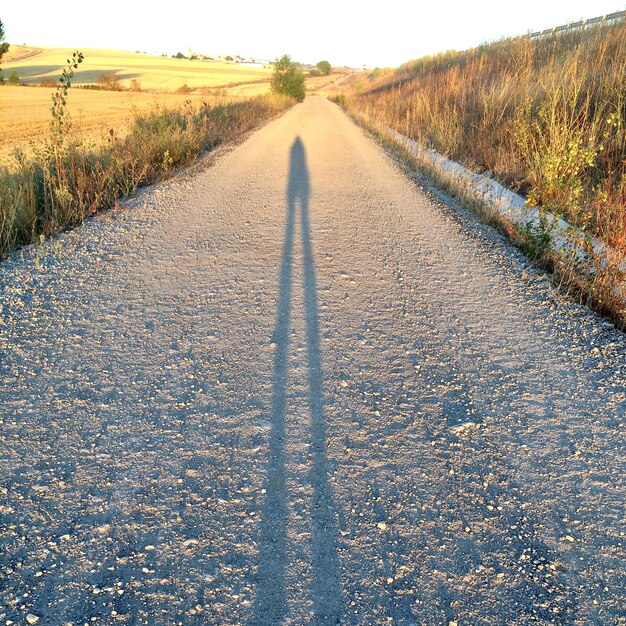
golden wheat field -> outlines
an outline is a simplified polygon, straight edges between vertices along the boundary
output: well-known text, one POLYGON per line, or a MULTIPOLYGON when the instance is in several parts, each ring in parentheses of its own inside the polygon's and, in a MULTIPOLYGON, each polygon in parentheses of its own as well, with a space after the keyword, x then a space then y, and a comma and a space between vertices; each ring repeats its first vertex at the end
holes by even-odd
MULTIPOLYGON (((68 97, 68 109, 72 122, 71 137, 76 140, 97 142, 105 140, 112 128, 116 134, 123 135, 132 120, 137 113, 152 111, 157 107, 172 108, 184 105, 189 99, 193 103, 204 101, 211 103, 217 102, 217 98, 194 94, 190 95, 104 91, 72 89, 68 97)), ((53 88, 21 87, 2 86, 0 90, 0 164, 10 161, 12 153, 17 148, 28 153, 31 149, 31 144, 41 143, 48 133, 51 117, 50 111, 53 88)), ((235 98, 227 98, 231 101, 235 98)))
MULTIPOLYGON (((135 114, 152 110, 158 107, 172 108, 183 105, 187 101, 198 102, 232 101, 261 94, 269 90, 270 69, 251 67, 228 63, 182 60, 130 52, 94 49, 83 50, 86 58, 76 71, 68 100, 68 108, 72 121, 72 135, 75 140, 101 142, 111 130, 122 135, 135 114), (78 88, 81 84, 96 84, 103 74, 112 75, 124 90, 133 87, 142 91, 87 90, 78 88), (186 85, 192 93, 174 93, 186 85)), ((14 71, 25 86, 0 86, 0 163, 9 161, 16 148, 28 152, 33 144, 41 143, 48 132, 53 88, 35 86, 46 80, 57 82, 71 50, 12 45, 3 59, 2 69, 5 80, 14 71)))
MULTIPOLYGON (((235 63, 180 59, 132 52, 96 49, 81 49, 86 59, 77 71, 74 78, 75 84, 97 83, 102 74, 111 74, 125 87, 131 87, 131 81, 136 81, 143 91, 175 91, 184 85, 194 89, 222 87, 237 83, 270 80, 271 68, 246 66, 235 63)), ((57 80, 72 50, 64 48, 40 48, 11 45, 9 52, 3 58, 2 68, 5 78, 12 72, 16 72, 21 82, 32 84, 37 84, 44 80, 57 80)))

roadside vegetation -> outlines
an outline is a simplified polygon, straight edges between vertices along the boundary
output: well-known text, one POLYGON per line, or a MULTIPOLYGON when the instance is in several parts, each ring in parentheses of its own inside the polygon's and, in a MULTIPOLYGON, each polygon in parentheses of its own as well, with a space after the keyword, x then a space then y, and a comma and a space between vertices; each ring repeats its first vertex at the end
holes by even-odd
MULTIPOLYGON (((352 90, 338 95, 336 101, 380 131, 391 127, 427 147, 431 147, 475 170, 492 176, 525 196, 528 204, 564 218, 588 234, 597 237, 622 255, 626 255, 626 54, 626 40, 623 21, 533 38, 525 37, 505 40, 463 52, 450 52, 413 61, 395 70, 379 70, 359 79, 352 90)), ((562 283, 599 308, 625 323, 624 275, 619 264, 600 258, 583 279, 571 259, 556 259, 543 244, 551 233, 509 232, 533 255, 557 271, 562 283)))
POLYGON ((72 140, 71 118, 68 114, 68 104, 74 73, 82 62, 82 54, 77 52, 70 58, 53 95, 52 117, 47 142, 34 147, 30 155, 15 153, 12 165, 0 165, 0 257, 6 256, 13 248, 36 241, 53 233, 79 223, 87 216, 99 210, 112 207, 121 196, 129 194, 139 187, 167 177, 177 168, 192 162, 201 154, 223 143, 236 140, 260 123, 292 105, 294 100, 287 96, 274 94, 256 97, 250 100, 214 105, 188 100, 184 106, 171 109, 157 109, 136 115, 124 137, 111 130, 105 143, 95 146, 87 146, 72 140))
MULTIPOLYGON (((187 107, 189 102, 194 108, 205 105, 215 106, 242 101, 246 96, 230 96, 224 93, 194 93, 190 94, 152 93, 141 91, 112 91, 96 89, 87 89, 75 84, 67 101, 67 112, 73 121, 66 140, 75 143, 100 145, 108 143, 111 129, 120 138, 132 131, 135 116, 165 109, 187 107)), ((0 87, 0 165, 9 165, 14 162, 14 154, 21 153, 32 157, 34 148, 46 141, 49 131, 51 98, 59 78, 46 88, 34 87, 14 87, 7 85, 0 87)), ((256 95, 252 92, 247 98, 256 95)))

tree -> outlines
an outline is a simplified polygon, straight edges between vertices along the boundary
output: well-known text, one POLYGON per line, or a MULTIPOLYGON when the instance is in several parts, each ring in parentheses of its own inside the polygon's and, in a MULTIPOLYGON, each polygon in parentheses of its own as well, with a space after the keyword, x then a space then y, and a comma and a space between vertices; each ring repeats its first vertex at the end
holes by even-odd
POLYGON ((305 75, 302 71, 291 59, 289 55, 285 55, 274 62, 274 67, 271 82, 271 90, 276 93, 290 96, 295 98, 300 101, 304 100, 305 94, 305 75))
POLYGON ((323 61, 318 62, 316 66, 316 67, 323 75, 327 75, 331 73, 332 68, 331 64, 326 60, 321 60, 323 61))
POLYGON ((4 28, 2 21, 0 21, 0 61, 2 60, 2 56, 7 52, 9 48, 9 44, 4 42, 5 35, 4 28))

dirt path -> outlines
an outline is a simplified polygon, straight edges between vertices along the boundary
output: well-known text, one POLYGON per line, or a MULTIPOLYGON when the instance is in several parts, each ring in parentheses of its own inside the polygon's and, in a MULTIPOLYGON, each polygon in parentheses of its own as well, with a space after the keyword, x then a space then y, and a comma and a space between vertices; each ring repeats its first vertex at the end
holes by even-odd
POLYGON ((1 465, 0 624, 23 623, 30 612, 41 624, 416 624, 433 625, 624 624, 626 600, 624 429, 626 408, 625 337, 585 309, 564 301, 495 234, 462 216, 411 181, 337 106, 311 97, 216 161, 146 192, 131 202, 136 208, 102 215, 36 251, 27 251, 2 264, 0 346, 1 465))

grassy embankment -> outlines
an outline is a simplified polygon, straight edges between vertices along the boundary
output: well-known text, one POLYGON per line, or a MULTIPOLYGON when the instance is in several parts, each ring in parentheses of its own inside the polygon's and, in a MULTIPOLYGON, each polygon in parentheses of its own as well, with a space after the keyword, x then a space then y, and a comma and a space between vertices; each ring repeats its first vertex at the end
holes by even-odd
MULTIPOLYGON (((176 108, 164 108, 153 105, 130 117, 128 108, 123 109, 126 116, 122 132, 116 132, 106 115, 104 121, 110 131, 104 140, 84 142, 84 136, 76 136, 67 122, 70 102, 81 91, 72 86, 62 116, 51 119, 53 130, 45 140, 45 135, 26 153, 15 152, 11 160, 0 164, 0 259, 15 247, 32 242, 78 223, 93 212, 113 206, 120 196, 128 194, 138 187, 166 177, 177 168, 191 162, 201 154, 220 144, 235 140, 265 120, 292 105, 293 101, 287 98, 265 95, 238 102, 229 102, 188 98, 176 108)), ((100 103, 110 99, 110 92, 95 91, 100 103)), ((21 87, 29 96, 40 89, 21 87)), ((0 87, 0 94, 6 93, 7 87, 0 87)), ((49 98, 45 110, 50 111, 49 98)))
MULTIPOLYGON (((527 203, 555 213, 626 255, 626 65, 625 23, 602 25, 533 39, 526 37, 505 40, 463 52, 451 52, 410 62, 395 70, 376 71, 360 79, 353 90, 339 97, 348 110, 365 117, 371 127, 383 133, 388 126, 477 170, 491 172, 495 178, 526 196, 527 203)), ((509 226, 509 234, 539 260, 553 268, 560 281, 580 297, 626 325, 624 277, 615 264, 607 266, 606 259, 595 259, 592 271, 551 253, 546 246, 539 245, 547 233, 522 232, 509 226)))

